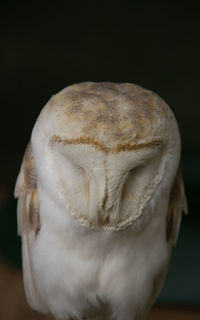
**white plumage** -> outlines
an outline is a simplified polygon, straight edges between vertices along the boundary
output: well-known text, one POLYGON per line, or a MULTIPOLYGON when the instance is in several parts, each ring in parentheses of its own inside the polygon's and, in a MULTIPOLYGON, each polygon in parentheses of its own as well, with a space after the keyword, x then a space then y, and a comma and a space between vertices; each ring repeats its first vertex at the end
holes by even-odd
POLYGON ((177 238, 181 219, 181 212, 187 210, 184 188, 179 168, 180 152, 180 136, 174 115, 164 101, 154 93, 132 84, 100 83, 86 82, 69 86, 51 98, 40 114, 33 129, 31 140, 27 148, 15 188, 15 195, 18 199, 18 229, 22 239, 24 285, 28 301, 32 308, 45 313, 51 313, 58 319, 96 319, 135 320, 144 319, 161 288, 167 269, 172 247, 177 238))

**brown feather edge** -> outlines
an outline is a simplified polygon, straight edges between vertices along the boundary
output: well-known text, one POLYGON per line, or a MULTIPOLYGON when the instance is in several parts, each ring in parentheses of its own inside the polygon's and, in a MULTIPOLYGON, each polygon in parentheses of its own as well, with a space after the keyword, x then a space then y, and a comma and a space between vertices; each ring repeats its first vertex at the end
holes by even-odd
POLYGON ((183 179, 181 170, 180 165, 177 170, 177 171, 171 191, 169 201, 168 212, 166 218, 166 239, 168 243, 172 243, 173 245, 177 242, 178 231, 181 221, 182 211, 186 214, 188 213, 187 200, 185 194, 183 179))
MULTIPOLYGON (((24 227, 26 231, 28 226, 28 230, 32 229, 35 233, 36 237, 39 232, 41 227, 39 212, 39 205, 37 191, 37 175, 36 175, 34 159, 32 153, 32 149, 30 141, 25 151, 24 157, 21 169, 19 175, 23 173, 23 180, 16 185, 15 192, 15 197, 19 197, 18 201, 21 202, 21 198, 26 198, 27 201, 29 197, 28 206, 28 210, 26 206, 26 217, 23 216, 22 219, 17 219, 20 223, 20 235, 24 229, 24 227), (26 228, 24 225, 25 222, 26 228)), ((19 214, 20 216, 20 211, 19 214)))
POLYGON ((156 140, 148 143, 144 143, 136 144, 126 143, 118 144, 117 146, 113 147, 109 147, 99 142, 91 137, 81 137, 74 139, 64 139, 54 134, 50 140, 50 144, 58 143, 62 143, 63 145, 82 144, 87 144, 92 146, 106 153, 117 153, 123 151, 128 151, 146 148, 151 147, 159 147, 163 146, 163 142, 160 140, 156 140))

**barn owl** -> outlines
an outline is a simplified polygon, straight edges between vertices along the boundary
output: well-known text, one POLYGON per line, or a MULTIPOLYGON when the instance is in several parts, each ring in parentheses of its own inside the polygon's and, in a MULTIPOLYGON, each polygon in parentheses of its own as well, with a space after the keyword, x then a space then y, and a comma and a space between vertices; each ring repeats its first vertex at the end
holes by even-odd
POLYGON ((15 189, 15 195, 18 199, 18 231, 22 238, 23 270, 25 290, 28 301, 32 308, 44 313, 50 313, 57 319, 64 320, 77 319, 98 320, 138 320, 145 319, 162 286, 166 274, 172 248, 176 241, 181 220, 182 211, 187 211, 187 207, 183 183, 179 167, 180 153, 180 136, 176 120, 168 105, 155 93, 133 84, 83 82, 69 86, 53 96, 40 113, 32 132, 31 140, 27 147, 15 189))

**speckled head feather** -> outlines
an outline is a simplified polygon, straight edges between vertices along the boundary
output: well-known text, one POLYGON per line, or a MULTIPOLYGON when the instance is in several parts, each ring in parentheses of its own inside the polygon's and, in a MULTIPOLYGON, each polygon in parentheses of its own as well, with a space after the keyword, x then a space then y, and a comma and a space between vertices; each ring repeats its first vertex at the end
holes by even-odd
POLYGON ((137 144, 158 144, 166 141, 167 135, 167 122, 169 115, 169 109, 165 102, 155 94, 138 86, 133 84, 101 83, 86 82, 78 84, 71 85, 52 97, 43 111, 45 119, 52 118, 52 126, 54 129, 54 136, 51 141, 65 140, 65 143, 73 141, 75 143, 81 143, 85 141, 86 143, 95 144, 106 151, 116 152, 121 149, 128 149, 137 144))
POLYGON ((144 210, 164 175, 166 165, 162 158, 163 152, 173 147, 174 143, 170 136, 176 135, 176 148, 180 150, 180 141, 176 122, 172 112, 164 101, 154 93, 133 84, 101 83, 86 82, 69 86, 51 98, 42 111, 36 123, 32 137, 33 150, 37 149, 36 153, 41 152, 47 160, 45 165, 49 170, 49 174, 54 173, 54 181, 60 194, 69 210, 71 216, 76 219, 82 224, 92 229, 119 230, 130 225, 135 221, 140 223, 145 220, 144 210), (155 157, 151 162, 152 167, 143 178, 142 185, 138 176, 139 169, 133 173, 131 169, 142 164, 149 157, 155 157), (66 161, 70 159, 79 169, 79 177, 73 178, 76 184, 71 181, 71 173, 74 169, 74 166, 66 171, 66 161), (66 154, 62 164, 61 154, 66 154), (84 181, 76 182, 85 176, 84 181), (157 152, 157 158, 152 155, 157 152), (120 167, 124 164, 124 168, 120 167))

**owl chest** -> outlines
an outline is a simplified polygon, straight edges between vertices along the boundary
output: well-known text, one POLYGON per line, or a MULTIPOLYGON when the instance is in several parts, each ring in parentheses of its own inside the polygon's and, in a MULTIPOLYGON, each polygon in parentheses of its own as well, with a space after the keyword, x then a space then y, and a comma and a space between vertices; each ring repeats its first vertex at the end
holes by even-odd
POLYGON ((50 312, 61 312, 65 314, 73 309, 79 310, 80 314, 88 305, 98 304, 98 298, 109 304, 112 301, 127 300, 127 304, 137 304, 139 297, 150 294, 152 287, 152 282, 154 277, 160 270, 167 259, 167 250, 165 242, 163 239, 163 231, 161 226, 158 233, 153 232, 155 222, 153 220, 144 231, 136 233, 129 229, 118 232, 88 230, 87 228, 78 225, 64 209, 56 208, 55 204, 46 206, 42 204, 40 209, 41 215, 41 228, 40 233, 32 246, 32 262, 33 272, 38 294, 43 303, 50 312), (124 296, 125 291, 129 294, 124 296))

